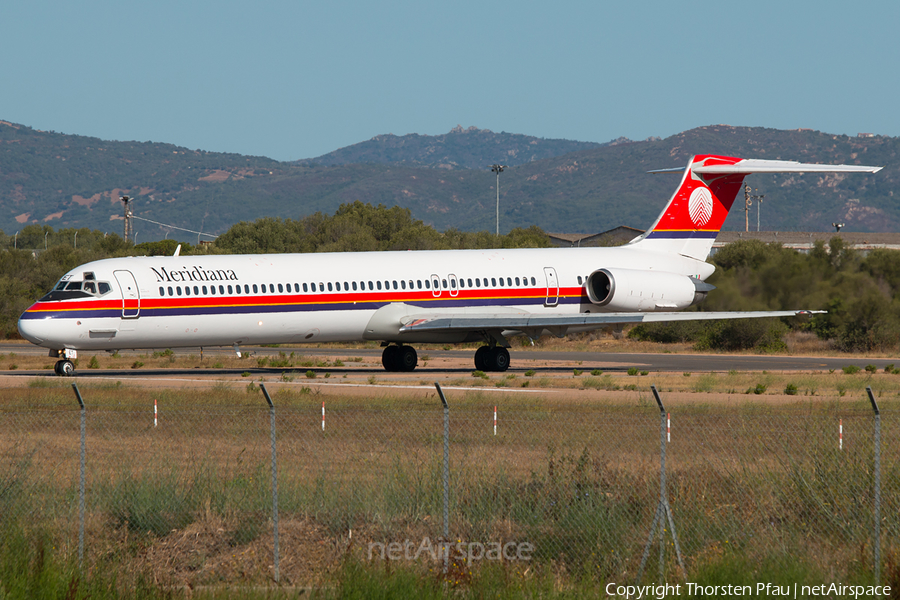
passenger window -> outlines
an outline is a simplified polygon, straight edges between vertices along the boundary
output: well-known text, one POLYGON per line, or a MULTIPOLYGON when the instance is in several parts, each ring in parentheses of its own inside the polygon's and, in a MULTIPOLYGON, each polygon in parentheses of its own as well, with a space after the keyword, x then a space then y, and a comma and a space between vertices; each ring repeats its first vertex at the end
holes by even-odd
POLYGON ((216 294, 216 288, 214 285, 209 287, 211 296, 216 294))
POLYGON ((324 283, 320 282, 319 285, 319 291, 323 292, 325 291, 325 287, 324 283))
POLYGON ((388 281, 386 281, 384 282, 385 290, 389 290, 390 288, 390 282, 388 281))
POLYGON ((253 293, 256 294, 258 293, 258 286, 257 284, 253 284, 252 287, 253 293))
POLYGON ((307 283, 303 283, 302 286, 304 294, 308 292, 308 285, 307 283))
POLYGON ((493 287, 496 287, 496 280, 495 278, 491 278, 491 283, 493 287))
POLYGON ((421 280, 417 280, 417 289, 420 289, 420 291, 423 287, 422 282, 421 280))
POLYGON ((241 287, 240 285, 236 285, 235 288, 235 292, 236 294, 240 294, 241 292, 241 287))
POLYGON ((165 295, 165 291, 163 287, 161 287, 160 286, 159 291, 160 296, 164 296, 165 295))
POLYGON ((185 286, 185 294, 186 296, 190 296, 191 294, 191 287, 189 286, 185 286))
POLYGON ((455 279, 451 279, 451 288, 457 288, 457 282, 455 279))
POLYGON ((506 279, 508 288, 509 287, 512 287, 512 279, 511 277, 507 277, 506 279))
POLYGON ((377 289, 380 290, 382 289, 382 285, 380 280, 376 282, 377 289))
POLYGON ((280 282, 278 285, 278 291, 279 293, 283 293, 283 286, 280 282))
POLYGON ((370 291, 373 290, 373 283, 374 282, 370 281, 368 283, 368 288, 370 291))
MULTIPOLYGON (((220 296, 225 294, 225 290, 224 286, 220 285, 218 289, 219 289, 220 296)), ((231 293, 230 290, 229 288, 229 293, 231 293)), ((230 286, 229 287, 230 289, 230 286)))
POLYGON ((577 278, 578 284, 581 285, 582 283, 582 276, 579 275, 577 278))
POLYGON ((202 291, 203 295, 207 295, 208 294, 207 287, 208 286, 202 286, 202 291))
POLYGON ((333 291, 333 287, 331 282, 328 282, 327 287, 328 287, 328 291, 333 291))
POLYGON ((343 282, 344 290, 345 291, 349 291, 349 285, 347 281, 343 282))
POLYGON ((250 294, 250 288, 248 284, 245 284, 244 287, 244 291, 246 294, 250 294))
POLYGON ((233 293, 233 290, 231 285, 228 285, 227 290, 228 288, 228 293, 229 295, 233 293))
POLYGON ((468 278, 467 281, 467 285, 470 289, 471 288, 473 287, 473 283, 471 278, 468 278))
POLYGON ((475 286, 477 287, 481 287, 480 278, 476 278, 475 281, 475 286))
POLYGON ((531 277, 531 285, 534 286, 536 285, 536 281, 534 277, 531 277))
POLYGON ((198 286, 193 286, 193 292, 195 296, 198 295, 199 295, 199 290, 198 286))
POLYGON ((500 277, 499 279, 499 283, 500 287, 503 287, 504 283, 504 281, 503 277, 500 277))
POLYGON ((182 291, 180 286, 177 286, 176 288, 176 292, 178 296, 180 296, 182 295, 182 291))
POLYGON ((174 292, 172 287, 170 285, 168 288, 168 295, 170 296, 174 296, 174 292))
POLYGON ((300 286, 298 283, 294 283, 294 291, 295 293, 299 293, 300 291, 300 286))
POLYGON ((405 290, 406 288, 406 284, 405 280, 401 280, 400 285, 401 283, 401 288, 405 290))
POLYGON ((518 288, 520 285, 520 281, 519 277, 516 277, 515 279, 515 283, 518 288))
POLYGON ((447 289, 448 287, 447 281, 446 279, 442 279, 441 281, 443 289, 447 289))
POLYGON ((430 280, 425 280, 424 283, 425 289, 430 289, 430 280))

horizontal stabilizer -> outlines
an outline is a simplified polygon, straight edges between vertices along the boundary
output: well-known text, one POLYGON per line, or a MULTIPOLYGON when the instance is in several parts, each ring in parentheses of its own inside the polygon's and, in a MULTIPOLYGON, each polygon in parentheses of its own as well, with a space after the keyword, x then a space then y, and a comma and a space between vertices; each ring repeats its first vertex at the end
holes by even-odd
POLYGON ((877 167, 857 165, 835 165, 802 163, 795 161, 765 160, 756 159, 744 159, 732 164, 701 164, 690 167, 693 172, 704 174, 741 174, 764 173, 806 173, 827 172, 825 173, 846 172, 876 173, 884 167, 877 167))

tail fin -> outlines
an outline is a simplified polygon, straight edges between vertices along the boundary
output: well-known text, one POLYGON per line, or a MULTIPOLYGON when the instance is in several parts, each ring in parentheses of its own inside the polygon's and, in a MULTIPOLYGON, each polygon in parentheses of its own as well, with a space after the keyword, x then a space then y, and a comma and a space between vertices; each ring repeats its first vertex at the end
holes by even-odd
MULTIPOLYGON (((647 232, 629 243, 648 249, 678 254, 699 260, 705 260, 740 190, 745 176, 752 173, 815 172, 878 172, 882 167, 805 164, 793 161, 756 160, 712 155, 698 155, 691 158, 677 190, 654 224, 647 232)), ((667 169, 656 172, 673 171, 667 169)))

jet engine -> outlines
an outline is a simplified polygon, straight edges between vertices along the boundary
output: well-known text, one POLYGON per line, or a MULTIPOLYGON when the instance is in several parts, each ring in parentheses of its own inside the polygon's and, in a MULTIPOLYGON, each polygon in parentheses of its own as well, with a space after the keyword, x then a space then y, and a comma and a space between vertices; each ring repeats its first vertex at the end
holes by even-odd
POLYGON ((617 312, 642 311, 669 311, 682 309, 702 301, 711 290, 716 288, 696 278, 669 272, 612 268, 595 270, 586 281, 586 291, 591 302, 608 310, 617 312))

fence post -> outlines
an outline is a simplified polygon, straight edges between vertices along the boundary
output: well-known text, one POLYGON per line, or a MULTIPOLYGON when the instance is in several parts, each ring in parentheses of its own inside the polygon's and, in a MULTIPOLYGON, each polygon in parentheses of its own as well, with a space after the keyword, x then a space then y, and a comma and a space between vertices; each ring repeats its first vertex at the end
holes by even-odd
POLYGON ((270 418, 271 454, 271 466, 272 480, 273 502, 272 512, 273 516, 273 529, 274 581, 279 582, 279 529, 278 506, 277 471, 276 438, 275 408, 272 400, 264 384, 260 383, 260 387, 269 406, 270 418))
POLYGON ((76 383, 71 384, 80 407, 80 473, 79 496, 79 520, 78 551, 79 569, 83 571, 84 538, 85 518, 85 469, 86 447, 86 415, 84 402, 76 383))
POLYGON ((435 381, 435 386, 441 400, 443 408, 443 467, 442 471, 443 487, 443 527, 444 549, 443 555, 444 561, 444 573, 448 572, 449 562, 449 407, 439 383, 435 381))
POLYGON ((881 494, 881 426, 880 411, 873 393, 871 387, 867 386, 866 390, 874 412, 874 521, 873 544, 875 584, 880 584, 880 524, 881 494))
POLYGON ((637 575, 635 585, 639 585, 646 564, 657 527, 659 527, 660 559, 659 557, 660 582, 662 582, 664 574, 664 549, 665 519, 668 523, 675 547, 678 562, 686 576, 686 570, 673 518, 667 497, 666 480, 666 469, 667 421, 668 415, 664 407, 657 389, 655 385, 651 385, 651 389, 660 411, 660 433, 661 455, 660 480, 660 494, 659 501, 637 575))

